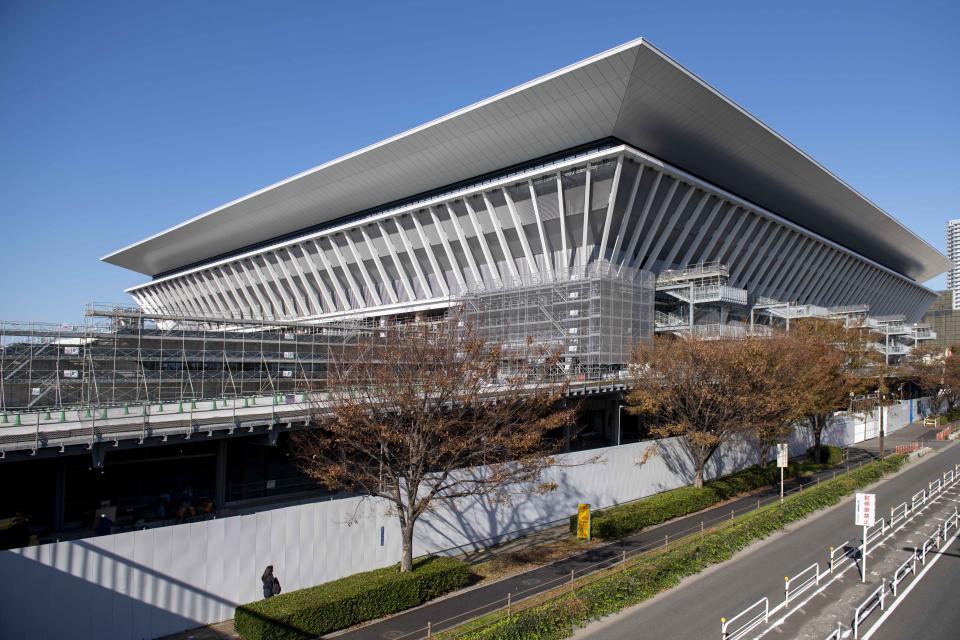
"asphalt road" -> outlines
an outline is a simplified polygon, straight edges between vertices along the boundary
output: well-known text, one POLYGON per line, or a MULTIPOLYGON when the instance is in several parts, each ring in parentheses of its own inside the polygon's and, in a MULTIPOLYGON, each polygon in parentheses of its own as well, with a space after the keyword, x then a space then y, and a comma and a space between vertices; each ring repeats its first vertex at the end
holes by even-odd
POLYGON ((960 537, 948 547, 940 551, 941 558, 899 603, 897 607, 870 637, 874 640, 900 640, 913 637, 928 640, 954 640, 960 636, 960 609, 956 601, 956 583, 960 573, 960 537))
MULTIPOLYGON (((730 518, 732 511, 738 515, 756 508, 758 498, 765 503, 779 498, 778 489, 754 494, 700 513, 671 521, 623 539, 581 553, 564 560, 444 598, 414 609, 353 629, 333 634, 339 640, 412 640, 426 637, 427 623, 431 623, 434 632, 455 626, 473 617, 505 606, 508 592, 516 602, 518 595, 524 597, 556 587, 568 581, 573 570, 578 577, 595 565, 611 566, 621 559, 625 551, 629 555, 662 544, 666 537, 674 540, 678 536, 688 534, 700 528, 701 521, 705 521, 707 526, 719 519, 730 518)), ((804 485, 816 482, 816 476, 802 480, 804 485)), ((819 474, 825 479, 833 475, 833 471, 826 471, 819 474)), ((786 483, 787 490, 797 486, 796 481, 786 483)))
MULTIPOLYGON (((829 545, 838 547, 847 540, 858 541, 861 530, 853 524, 852 497, 835 507, 794 524, 762 543, 745 550, 729 561, 685 581, 677 588, 581 629, 574 637, 610 640, 636 640, 642 638, 701 639, 720 638, 720 618, 733 616, 766 595, 773 606, 783 600, 783 575, 794 575, 816 562, 825 562, 829 545)), ((906 500, 920 487, 960 461, 960 446, 944 446, 938 453, 929 455, 912 464, 899 474, 882 482, 872 490, 877 496, 879 514, 888 513, 890 507, 906 500)), ((889 637, 908 637, 913 634, 889 637)))

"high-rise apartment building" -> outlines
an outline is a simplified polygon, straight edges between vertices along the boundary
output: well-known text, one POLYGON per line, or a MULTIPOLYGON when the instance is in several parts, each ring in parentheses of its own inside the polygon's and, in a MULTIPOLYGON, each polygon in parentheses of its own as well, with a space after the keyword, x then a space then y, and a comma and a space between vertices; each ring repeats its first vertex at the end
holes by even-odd
POLYGON ((952 308, 956 310, 960 309, 960 219, 956 219, 948 221, 947 230, 947 257, 951 261, 952 265, 947 274, 947 284, 948 288, 952 293, 952 308))

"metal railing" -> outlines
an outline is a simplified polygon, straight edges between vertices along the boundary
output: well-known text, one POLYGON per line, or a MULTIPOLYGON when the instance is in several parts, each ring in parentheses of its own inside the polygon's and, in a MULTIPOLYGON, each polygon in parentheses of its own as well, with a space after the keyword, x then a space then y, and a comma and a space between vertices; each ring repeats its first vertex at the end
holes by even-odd
POLYGON ((796 597, 803 593, 812 586, 819 585, 821 575, 819 563, 815 563, 792 577, 786 576, 784 592, 785 594, 784 605, 788 606, 791 599, 796 597))
POLYGON ((861 622, 867 618, 878 606, 882 612, 884 609, 886 586, 886 578, 881 580, 881 586, 876 589, 855 609, 853 623, 853 635, 854 639, 859 638, 859 629, 861 622))
POLYGON ((770 609, 768 597, 764 597, 740 613, 729 619, 721 618, 722 632, 722 636, 723 640, 738 640, 757 627, 761 624, 765 624, 769 621, 770 609), (734 623, 740 621, 739 626, 733 627, 734 623), (740 619, 747 616, 751 616, 743 620, 740 619))

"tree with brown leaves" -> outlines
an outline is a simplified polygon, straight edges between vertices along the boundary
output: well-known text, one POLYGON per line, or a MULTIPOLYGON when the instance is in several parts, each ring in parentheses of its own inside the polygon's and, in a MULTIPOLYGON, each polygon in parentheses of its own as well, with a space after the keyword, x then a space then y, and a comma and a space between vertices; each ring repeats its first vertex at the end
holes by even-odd
POLYGON ((363 340, 352 353, 330 364, 329 379, 313 412, 314 428, 294 434, 293 457, 304 472, 329 488, 362 493, 387 500, 399 521, 402 537, 401 571, 412 570, 415 524, 423 514, 441 505, 469 496, 483 496, 492 500, 508 500, 511 494, 548 491, 551 487, 541 481, 543 471, 554 464, 559 441, 551 433, 572 423, 575 410, 563 407, 567 387, 556 378, 558 355, 532 343, 505 346, 488 344, 473 329, 449 322, 386 327, 363 340))
POLYGON ((850 404, 850 394, 863 387, 865 374, 876 362, 876 358, 869 344, 869 333, 865 328, 857 326, 845 326, 844 322, 839 320, 816 318, 806 318, 794 322, 790 334, 798 360, 804 364, 795 370, 795 384, 800 405, 799 411, 814 440, 814 451, 819 453, 824 431, 828 428, 837 412, 847 409, 850 404))
POLYGON ((703 487, 705 466, 723 444, 745 431, 744 419, 748 404, 753 399, 750 386, 744 375, 743 341, 733 340, 699 340, 695 338, 656 337, 651 343, 640 343, 634 350, 632 361, 631 391, 627 394, 628 412, 648 418, 654 426, 649 429, 657 437, 679 437, 694 464, 694 487, 703 487))
POLYGON ((955 346, 945 350, 929 347, 916 349, 911 353, 910 366, 917 383, 925 394, 941 399, 947 403, 948 411, 952 411, 960 401, 960 346, 955 346))
POLYGON ((804 358, 805 354, 796 340, 785 334, 776 334, 772 337, 750 337, 739 342, 739 358, 732 365, 738 367, 748 399, 744 404, 742 418, 744 429, 755 445, 760 467, 766 467, 768 453, 774 445, 787 439, 795 428, 795 422, 802 417, 804 408, 803 402, 805 390, 797 377, 797 371, 805 365, 804 358))

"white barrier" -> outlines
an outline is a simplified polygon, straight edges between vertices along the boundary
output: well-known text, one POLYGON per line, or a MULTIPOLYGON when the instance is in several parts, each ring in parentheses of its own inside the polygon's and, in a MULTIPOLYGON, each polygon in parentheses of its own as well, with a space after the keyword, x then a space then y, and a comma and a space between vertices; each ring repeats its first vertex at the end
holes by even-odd
POLYGON ((884 608, 885 592, 886 587, 885 583, 885 579, 883 579, 880 587, 873 591, 855 610, 853 622, 853 635, 854 639, 859 638, 859 629, 860 623, 864 620, 879 606, 882 612, 884 608))
POLYGON ((748 607, 743 611, 728 620, 725 618, 721 618, 721 628, 723 640, 737 640, 745 635, 750 631, 763 623, 767 623, 769 619, 769 602, 768 598, 764 597, 748 607), (731 631, 730 628, 734 622, 748 615, 753 615, 731 631))
POLYGON ((935 547, 939 550, 940 544, 940 530, 939 528, 925 540, 921 546, 920 557, 919 557, 921 564, 925 565, 925 560, 927 552, 935 547))
POLYGON ((785 595, 784 606, 788 606, 791 599, 798 596, 814 585, 818 585, 821 577, 819 563, 815 563, 792 577, 785 577, 785 595))
POLYGON ((830 573, 834 573, 838 569, 847 561, 857 556, 858 548, 846 548, 849 540, 836 547, 829 547, 829 553, 830 557, 829 564, 829 569, 830 573))
POLYGON ((949 470, 944 472, 943 481, 945 485, 950 484, 954 481, 955 474, 953 470, 949 470))
POLYGON ((886 523, 884 518, 882 518, 877 522, 875 523, 873 527, 867 529, 865 536, 865 543, 872 543, 878 538, 883 536, 886 531, 886 523))
POLYGON ((899 585, 908 574, 916 575, 916 563, 917 559, 916 555, 912 555, 897 568, 892 579, 891 585, 893 596, 896 597, 899 585))
POLYGON ((890 526, 892 527, 896 525, 896 523, 907 518, 909 512, 908 503, 904 502, 899 505, 890 509, 890 526))
POLYGON ((946 541, 948 531, 951 527, 955 529, 958 527, 958 515, 960 515, 956 507, 954 514, 946 518, 943 525, 943 537, 946 541))
POLYGON ((927 496, 926 491, 922 490, 915 493, 911 498, 911 510, 916 510, 919 506, 925 504, 927 496))

